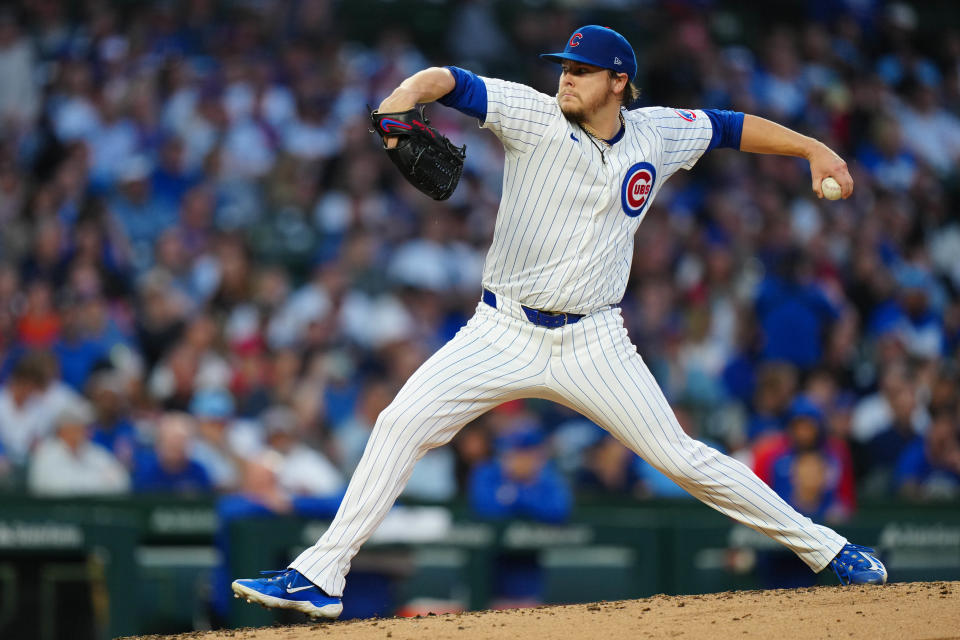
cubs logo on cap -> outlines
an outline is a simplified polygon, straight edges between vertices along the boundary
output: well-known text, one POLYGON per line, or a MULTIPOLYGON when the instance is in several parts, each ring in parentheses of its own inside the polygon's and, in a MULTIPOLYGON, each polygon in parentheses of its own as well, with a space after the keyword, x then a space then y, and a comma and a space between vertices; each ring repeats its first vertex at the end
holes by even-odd
POLYGON ((636 217, 642 214, 650 199, 656 181, 656 170, 653 165, 647 162, 640 162, 630 167, 626 174, 622 184, 621 193, 622 208, 628 217, 636 217))
POLYGON ((541 58, 558 63, 568 60, 589 64, 612 70, 618 73, 626 73, 632 81, 637 69, 636 57, 631 46, 621 34, 609 28, 596 25, 588 25, 578 29, 571 35, 563 52, 548 54, 541 54, 541 58))

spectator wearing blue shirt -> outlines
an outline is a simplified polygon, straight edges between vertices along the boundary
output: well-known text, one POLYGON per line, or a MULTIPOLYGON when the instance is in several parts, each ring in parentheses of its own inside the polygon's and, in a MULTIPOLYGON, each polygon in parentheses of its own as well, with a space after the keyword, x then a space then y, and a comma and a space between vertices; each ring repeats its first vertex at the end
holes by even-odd
POLYGON ((915 388, 911 382, 893 389, 888 398, 890 404, 891 416, 887 426, 878 433, 867 443, 870 465, 864 481, 866 491, 870 493, 885 494, 891 487, 894 469, 903 453, 918 442, 922 444, 922 439, 915 430, 912 418, 917 402, 915 388))
POLYGON ((791 405, 789 418, 783 440, 771 446, 761 477, 785 500, 804 515, 821 520, 834 521, 848 517, 855 505, 852 467, 849 454, 843 442, 827 436, 824 413, 805 396, 798 396, 791 405))
POLYGON ((960 429, 953 410, 943 409, 934 414, 933 419, 924 439, 915 439, 898 458, 894 474, 895 489, 904 497, 915 499, 956 499, 960 494, 960 429))
POLYGON ((151 190, 158 200, 163 201, 168 209, 177 209, 186 193, 200 182, 202 176, 198 172, 189 170, 186 166, 185 157, 185 146, 183 141, 178 135, 170 135, 161 143, 157 165, 153 170, 150 176, 151 190))
MULTIPOLYGON (((495 439, 496 458, 475 468, 469 479, 469 500, 473 512, 483 519, 500 520, 518 518, 558 524, 568 520, 572 506, 572 494, 565 480, 548 460, 543 432, 535 425, 521 421, 495 439)), ((545 587, 542 570, 536 553, 530 552, 501 553, 495 560, 494 580, 495 606, 510 607, 536 604, 541 602, 545 587)))
POLYGON ((278 471, 283 462, 282 457, 274 453, 268 453, 255 459, 246 461, 243 466, 241 483, 237 492, 225 495, 218 500, 216 506, 218 521, 215 542, 221 560, 213 574, 212 604, 213 612, 218 622, 226 622, 228 613, 230 597, 230 575, 228 565, 230 546, 229 530, 232 523, 238 520, 257 518, 273 518, 290 515, 321 519, 330 519, 335 515, 343 496, 343 491, 327 496, 292 496, 281 486, 278 471))
POLYGON ((137 448, 137 436, 136 429, 128 413, 128 401, 126 385, 123 375, 114 370, 104 370, 93 375, 88 384, 87 390, 95 412, 95 418, 91 426, 91 440, 113 453, 128 469, 133 465, 134 454, 137 448))
POLYGON ((190 451, 190 456, 204 467, 215 487, 222 491, 235 489, 239 483, 239 467, 237 455, 232 449, 230 439, 235 409, 234 399, 228 390, 217 388, 198 389, 194 394, 189 405, 189 413, 195 418, 196 432, 190 451))
POLYGON ((189 457, 189 448, 194 429, 193 419, 189 416, 181 413, 166 413, 157 423, 154 449, 142 451, 138 456, 133 478, 135 492, 191 494, 206 493, 212 491, 212 483, 205 469, 197 462, 189 457))
POLYGON ((870 143, 864 145, 857 151, 857 157, 860 162, 879 183, 893 189, 906 190, 912 187, 918 171, 918 163, 916 158, 904 144, 899 123, 892 117, 881 115, 873 125, 870 143))
POLYGON ((747 425, 747 437, 752 443, 764 435, 781 432, 786 424, 789 408, 797 388, 797 370, 792 364, 785 362, 766 362, 757 369, 756 382, 752 399, 752 406, 747 425))
POLYGON ((814 450, 800 452, 794 455, 789 470, 789 502, 801 513, 819 521, 837 521, 848 517, 846 510, 839 500, 835 483, 836 471, 833 467, 834 463, 825 452, 814 450))
POLYGON ((572 506, 572 494, 565 480, 548 461, 542 431, 531 426, 525 426, 502 435, 495 440, 496 458, 477 467, 470 476, 469 496, 472 509, 480 517, 489 519, 526 518, 544 522, 561 523, 569 517, 572 506))
POLYGON ((177 223, 177 210, 175 206, 158 198, 152 191, 151 184, 149 180, 152 167, 149 159, 143 156, 136 156, 127 163, 120 173, 117 188, 110 201, 109 205, 115 219, 129 240, 133 254, 132 259, 135 269, 142 272, 151 265, 153 258, 153 245, 163 231, 177 223))
POLYGON ((901 340, 907 352, 913 356, 925 359, 934 359, 940 357, 944 352, 946 340, 941 315, 932 301, 937 292, 934 280, 931 274, 925 270, 914 266, 906 266, 897 271, 898 296, 884 304, 880 305, 870 318, 870 331, 874 336, 892 332, 901 340))
POLYGON ((756 311, 764 336, 763 359, 768 360, 783 360, 792 363, 802 370, 812 367, 820 361, 823 351, 823 339, 830 324, 840 316, 840 311, 812 279, 809 255, 794 247, 779 259, 779 275, 769 275, 761 284, 755 303, 756 311))
POLYGON ((84 309, 86 301, 77 297, 64 299, 60 310, 63 323, 59 338, 53 343, 52 350, 58 362, 62 380, 79 392, 83 390, 92 371, 98 366, 109 361, 109 351, 111 344, 97 339, 89 332, 88 319, 84 309))

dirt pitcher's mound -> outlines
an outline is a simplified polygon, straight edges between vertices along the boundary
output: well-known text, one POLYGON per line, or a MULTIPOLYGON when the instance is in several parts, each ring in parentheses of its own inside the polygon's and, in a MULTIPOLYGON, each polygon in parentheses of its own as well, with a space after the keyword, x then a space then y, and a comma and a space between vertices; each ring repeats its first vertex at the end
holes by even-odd
POLYGON ((647 638, 720 639, 761 638, 779 640, 809 639, 922 640, 960 640, 960 582, 935 582, 927 583, 901 583, 878 587, 822 587, 794 590, 749 591, 687 596, 655 596, 647 599, 502 611, 485 611, 407 619, 380 619, 187 634, 179 636, 150 636, 150 640, 220 640, 292 640, 319 639, 354 640, 419 640, 594 639, 607 640, 647 638))

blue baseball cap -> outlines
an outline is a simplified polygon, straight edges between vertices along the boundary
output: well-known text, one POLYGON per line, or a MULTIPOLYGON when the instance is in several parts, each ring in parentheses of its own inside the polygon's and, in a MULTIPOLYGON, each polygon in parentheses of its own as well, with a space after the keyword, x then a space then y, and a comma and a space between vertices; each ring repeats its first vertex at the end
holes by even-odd
POLYGON ((798 419, 808 419, 814 422, 821 431, 825 428, 824 421, 824 415, 820 408, 805 396, 798 396, 792 402, 788 410, 788 423, 798 419))
POLYGON ((626 73, 631 82, 636 74, 637 64, 633 48, 621 34, 609 28, 595 25, 587 25, 578 29, 570 36, 563 53, 541 54, 541 58, 560 64, 564 59, 585 63, 612 70, 618 73, 626 73))
POLYGON ((545 442, 545 437, 543 433, 539 428, 532 424, 525 424, 513 430, 502 434, 497 437, 494 442, 494 448, 499 453, 505 453, 509 451, 531 449, 539 446, 545 442))
POLYGON ((202 389, 195 393, 190 404, 190 413, 200 420, 227 420, 233 417, 235 409, 233 397, 228 391, 221 389, 202 389))

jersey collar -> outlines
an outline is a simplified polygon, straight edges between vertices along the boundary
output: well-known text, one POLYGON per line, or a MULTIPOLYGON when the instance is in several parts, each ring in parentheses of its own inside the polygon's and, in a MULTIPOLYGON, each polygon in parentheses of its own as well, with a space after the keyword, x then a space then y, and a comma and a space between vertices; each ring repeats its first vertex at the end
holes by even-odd
POLYGON ((626 128, 624 123, 620 128, 617 134, 612 138, 605 140, 611 147, 618 142, 624 137, 626 128))

